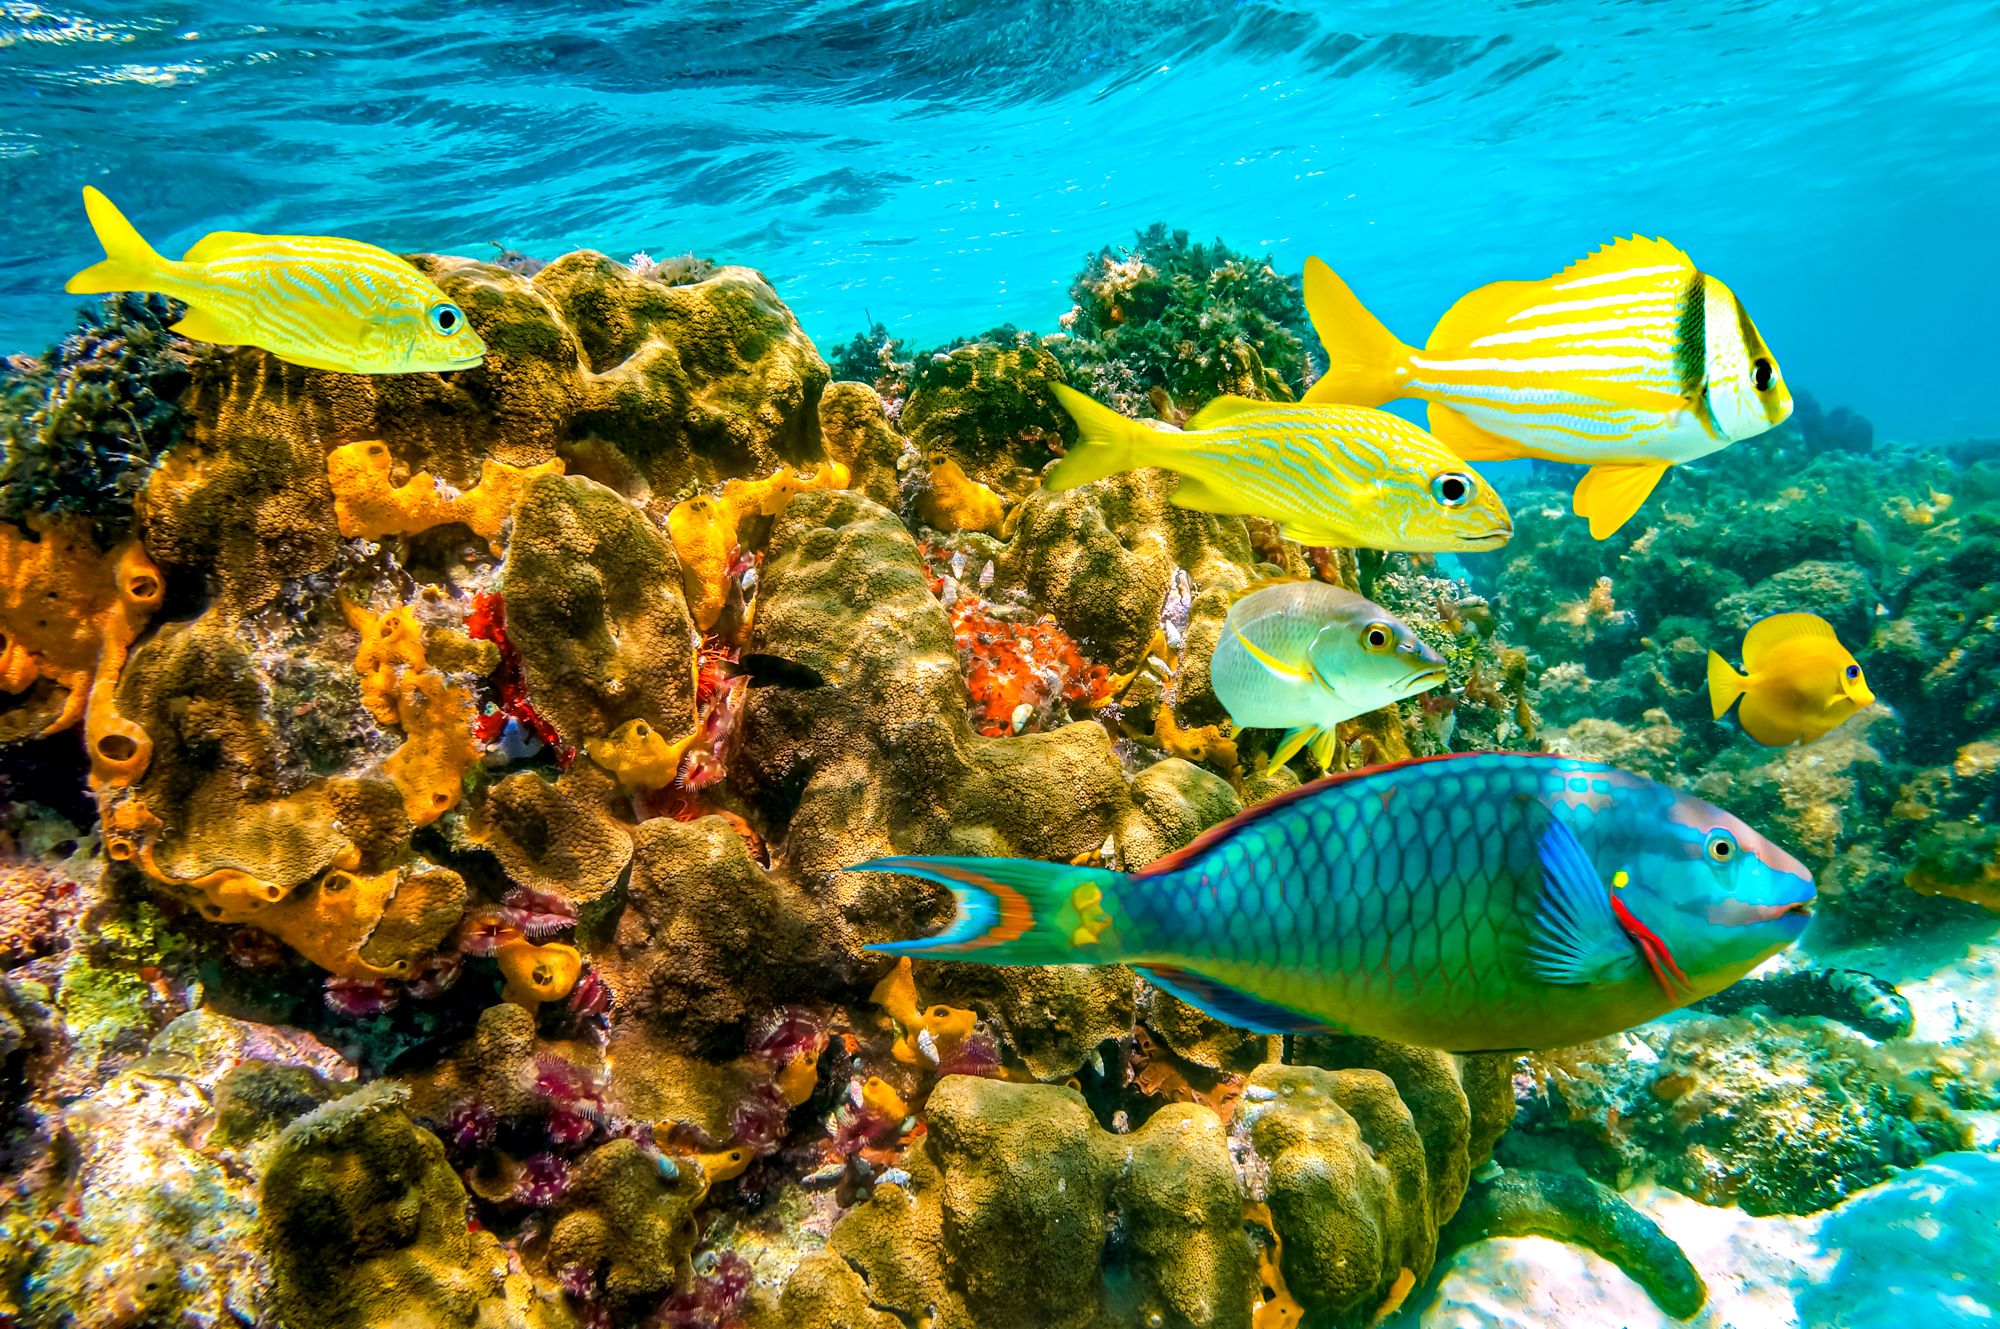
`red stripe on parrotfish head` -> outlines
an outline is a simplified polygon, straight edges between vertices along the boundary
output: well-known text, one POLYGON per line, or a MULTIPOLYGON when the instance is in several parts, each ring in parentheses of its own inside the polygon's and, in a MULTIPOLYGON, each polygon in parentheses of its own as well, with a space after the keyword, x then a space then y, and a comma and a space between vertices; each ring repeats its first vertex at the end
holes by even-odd
POLYGON ((1668 945, 1634 916, 1620 899, 1614 894, 1609 897, 1610 905, 1621 926, 1640 948, 1642 955, 1663 992, 1671 1000, 1680 1001, 1674 982, 1691 990, 1693 985, 1674 958, 1668 945))
POLYGON ((1477 758, 1511 757, 1548 762, 1576 762, 1580 759, 1562 754, 1486 751, 1449 753, 1415 757, 1326 775, 1275 795, 1201 834, 1181 848, 1147 865, 1134 874, 1135 878, 1149 878, 1172 872, 1206 851, 1220 840, 1289 806, 1333 786, 1364 777, 1372 777, 1408 767, 1477 758))

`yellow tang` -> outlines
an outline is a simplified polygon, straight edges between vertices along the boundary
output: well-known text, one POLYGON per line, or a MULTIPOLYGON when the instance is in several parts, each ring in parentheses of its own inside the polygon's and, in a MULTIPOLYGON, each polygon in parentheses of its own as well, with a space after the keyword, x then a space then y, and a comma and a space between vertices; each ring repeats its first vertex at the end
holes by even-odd
POLYGON ((1782 613, 1766 617, 1751 626, 1742 645, 1745 674, 1738 674, 1717 652, 1708 653, 1708 677, 1713 715, 1718 721, 1741 696, 1738 718, 1746 734, 1762 745, 1777 746, 1814 741, 1875 700, 1861 668, 1824 619, 1810 613, 1782 613))
POLYGON ((1403 344, 1376 319, 1322 260, 1309 258, 1304 276, 1306 306, 1329 357, 1330 368, 1304 399, 1374 405, 1399 397, 1427 400, 1431 432, 1468 461, 1529 457, 1592 465, 1576 488, 1572 505, 1598 539, 1607 538, 1635 513, 1670 465, 1698 458, 1782 423, 1793 403, 1772 355, 1729 287, 1700 271, 1673 244, 1635 237, 1614 242, 1546 280, 1495 282, 1465 295, 1440 320, 1422 351, 1403 344))
POLYGON ((1047 474, 1044 487, 1058 492, 1139 467, 1162 467, 1181 477, 1170 501, 1183 508, 1220 514, 1265 516, 1279 521, 1284 536, 1304 544, 1425 552, 1486 550, 1503 546, 1512 535, 1512 521, 1498 493, 1448 450, 1418 427, 1386 412, 1358 407, 1263 402, 1228 395, 1210 403, 1180 430, 1133 421, 1063 385, 1052 385, 1057 398, 1078 423, 1081 441, 1047 474))
POLYGON ((487 348, 456 304, 410 263, 376 246, 339 238, 214 232, 201 239, 176 263, 153 250, 103 193, 89 186, 83 190, 88 215, 107 258, 73 276, 64 287, 71 294, 155 291, 187 303, 189 311, 171 330, 196 341, 255 346, 293 364, 340 372, 382 374, 466 369, 480 364, 487 348))

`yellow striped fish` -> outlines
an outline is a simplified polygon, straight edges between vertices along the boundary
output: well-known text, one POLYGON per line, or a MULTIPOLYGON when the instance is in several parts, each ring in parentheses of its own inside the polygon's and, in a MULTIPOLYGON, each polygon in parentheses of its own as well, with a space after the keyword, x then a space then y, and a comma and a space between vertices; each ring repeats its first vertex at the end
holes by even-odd
POLYGON ((86 210, 107 258, 73 276, 64 287, 71 294, 155 291, 187 303, 188 312, 171 330, 196 341, 259 347, 292 364, 351 373, 386 374, 467 369, 481 363, 486 347, 458 306, 410 263, 376 246, 339 238, 214 232, 201 239, 176 263, 155 252, 102 192, 84 187, 86 210))
POLYGON ((1793 403, 1774 359, 1733 292, 1664 240, 1635 237, 1615 241, 1547 280, 1496 282, 1467 294, 1440 320, 1422 351, 1398 342, 1321 259, 1309 258, 1305 272, 1306 307, 1330 359, 1330 371, 1307 392, 1305 401, 1376 405, 1398 397, 1427 400, 1431 432, 1465 460, 1492 460, 1526 456, 1592 465, 1575 490, 1573 511, 1589 519, 1592 537, 1606 539, 1637 511, 1669 465, 1699 458, 1785 421, 1793 403))
POLYGON ((1065 385, 1052 385, 1058 399, 1079 425, 1080 441, 1048 474, 1043 487, 1058 492, 1139 467, 1162 467, 1181 477, 1170 501, 1183 508, 1219 514, 1265 516, 1279 521, 1283 536, 1304 544, 1427 552, 1489 550, 1505 544, 1512 534, 1512 521, 1499 495, 1470 468, 1423 430, 1389 413, 1362 407, 1263 402, 1227 395, 1207 405, 1182 430, 1130 420, 1065 385))

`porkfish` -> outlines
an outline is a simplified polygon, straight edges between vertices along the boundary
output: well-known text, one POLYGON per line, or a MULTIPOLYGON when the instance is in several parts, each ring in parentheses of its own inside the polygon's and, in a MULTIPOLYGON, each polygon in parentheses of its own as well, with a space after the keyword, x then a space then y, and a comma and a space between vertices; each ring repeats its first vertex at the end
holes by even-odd
POLYGON ((107 257, 70 278, 64 290, 73 294, 144 291, 161 293, 188 304, 188 311, 170 330, 195 341, 259 347, 286 362, 312 368, 362 374, 391 374, 468 369, 481 363, 487 348, 457 305, 409 262, 373 245, 334 237, 261 235, 237 232, 210 232, 175 262, 155 252, 103 193, 85 186, 85 209, 107 257))
POLYGON ((1768 747, 1811 742, 1825 735, 1875 699, 1857 660, 1839 641, 1832 625, 1815 614, 1794 612, 1770 615, 1750 627, 1741 646, 1745 672, 1740 674, 1713 650, 1708 655, 1708 679, 1713 717, 1719 721, 1739 699, 1738 718, 1743 730, 1755 741, 1768 747))
POLYGON ((1059 383, 1053 392, 1078 425, 1081 440, 1046 475, 1043 487, 1055 493, 1140 467, 1162 467, 1180 477, 1170 502, 1185 509, 1228 515, 1257 515, 1277 520, 1284 537, 1303 544, 1423 552, 1470 552, 1498 548, 1512 536, 1512 521, 1498 493, 1452 453, 1411 423, 1382 411, 1356 407, 1273 403, 1226 395, 1205 406, 1181 430, 1134 421, 1059 383))
POLYGON ((1793 402, 1775 360, 1733 291, 1663 239, 1620 239, 1546 280, 1493 282, 1462 297, 1439 321, 1422 350, 1401 343, 1321 259, 1308 258, 1304 280, 1306 307, 1329 358, 1329 371, 1308 390, 1305 401, 1376 405, 1398 397, 1427 400, 1431 433, 1467 461, 1530 457, 1591 465, 1574 492, 1573 511, 1589 520, 1592 537, 1606 539, 1637 511, 1670 465, 1698 458, 1773 428, 1789 416, 1793 402))
POLYGON ((1606 765, 1554 755, 1466 752, 1328 776, 1255 806, 1135 874, 1020 859, 891 856, 850 869, 915 875, 951 889, 957 915, 942 935, 869 947, 890 954, 990 964, 1130 963, 1157 986, 1224 1021, 1260 1033, 1335 1031, 1460 1052, 1548 1048, 1593 1040, 1643 1023, 1724 988, 1802 935, 1816 895, 1811 875, 1795 858, 1726 812, 1688 794, 1606 765))
POLYGON ((1331 765, 1336 725, 1437 686, 1446 678, 1445 661, 1396 617, 1356 593, 1316 581, 1288 581, 1254 588, 1232 602, 1208 668, 1212 689, 1238 728, 1278 728, 1288 730, 1271 760, 1274 765, 1288 761, 1302 748, 1308 748, 1322 771, 1331 765))

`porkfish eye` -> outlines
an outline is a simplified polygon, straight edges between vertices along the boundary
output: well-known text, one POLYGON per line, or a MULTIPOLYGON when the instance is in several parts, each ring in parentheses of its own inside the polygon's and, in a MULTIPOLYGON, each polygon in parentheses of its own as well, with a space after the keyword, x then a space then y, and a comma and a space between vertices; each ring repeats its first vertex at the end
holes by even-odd
POLYGON ((1431 492, 1435 500, 1447 508, 1461 508, 1470 502, 1476 490, 1476 482, 1471 475, 1459 472, 1445 472, 1434 477, 1431 483, 1431 492))
POLYGON ((1718 828, 1712 831, 1707 835, 1704 846, 1705 855, 1713 862, 1719 864, 1727 864, 1733 861, 1740 851, 1735 837, 1726 830, 1718 828))
POLYGON ((1360 639, 1364 649, 1371 653, 1380 653, 1388 651, 1393 647, 1395 640, 1393 632, 1387 622, 1375 621, 1368 624, 1362 631, 1360 639))
POLYGON ((427 314, 430 323, 434 330, 443 336, 452 336, 466 325, 465 315, 456 305, 447 301, 435 304, 429 307, 427 314))
POLYGON ((1775 367, 1769 358, 1760 356, 1753 362, 1753 380, 1756 391, 1762 393, 1770 391, 1776 379, 1775 367))

